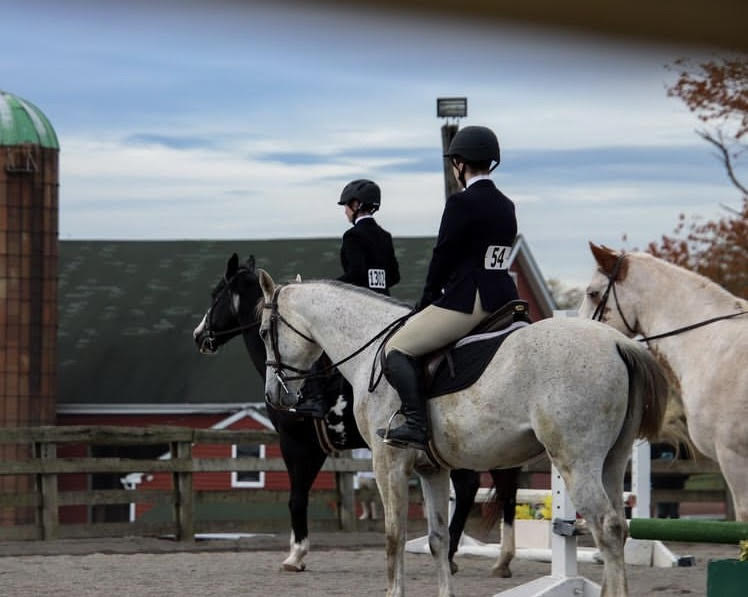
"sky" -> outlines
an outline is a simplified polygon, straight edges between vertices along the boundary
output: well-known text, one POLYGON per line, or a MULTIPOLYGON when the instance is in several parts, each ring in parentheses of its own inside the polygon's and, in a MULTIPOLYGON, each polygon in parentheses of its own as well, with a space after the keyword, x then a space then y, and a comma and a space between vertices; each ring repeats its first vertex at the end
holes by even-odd
POLYGON ((202 1, 102 2, 28 0, 4 4, 0 21, 0 88, 37 104, 52 122, 60 141, 60 239, 256 239, 342 236, 348 224, 337 201, 344 184, 355 178, 372 178, 382 187, 382 208, 376 219, 395 236, 436 236, 444 200, 440 126, 435 109, 436 97, 467 96, 468 114, 459 125, 489 125, 499 136, 503 161, 493 175, 496 185, 516 203, 519 226, 545 278, 557 278, 569 286, 585 286, 595 267, 586 243, 590 240, 619 248, 639 248, 673 230, 680 212, 710 218, 725 215, 720 203, 737 207, 739 198, 707 144, 694 133, 700 122, 676 99, 666 97, 666 86, 674 77, 663 66, 682 56, 710 56, 710 49, 629 43, 550 30, 404 15, 389 15, 307 4, 202 1))

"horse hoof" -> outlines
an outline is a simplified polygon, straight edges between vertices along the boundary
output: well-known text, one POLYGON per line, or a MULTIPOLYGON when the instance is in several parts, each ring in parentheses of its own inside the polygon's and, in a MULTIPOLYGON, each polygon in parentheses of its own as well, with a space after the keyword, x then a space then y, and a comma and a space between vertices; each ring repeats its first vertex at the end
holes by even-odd
POLYGON ((296 564, 286 563, 284 562, 281 569, 282 571, 293 572, 300 572, 304 571, 306 567, 304 563, 296 564))
POLYGON ((497 567, 492 569, 492 576, 506 578, 511 578, 512 576, 511 570, 507 567, 497 567))
POLYGON ((454 561, 451 561, 449 562, 450 566, 450 571, 452 575, 454 575, 459 571, 459 567, 458 566, 454 561))

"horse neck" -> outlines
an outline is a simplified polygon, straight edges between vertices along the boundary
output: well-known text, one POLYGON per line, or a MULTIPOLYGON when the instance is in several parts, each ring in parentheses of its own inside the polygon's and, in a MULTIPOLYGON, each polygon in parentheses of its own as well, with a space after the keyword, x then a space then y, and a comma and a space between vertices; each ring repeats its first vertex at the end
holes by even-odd
MULTIPOLYGON (((746 309, 746 301, 739 299, 705 277, 644 255, 638 257, 632 256, 632 263, 629 269, 630 283, 637 300, 637 317, 640 331, 645 336, 660 334, 715 317, 746 309)), ((679 377, 702 357, 705 349, 704 340, 710 332, 709 325, 654 342, 656 351, 661 354, 679 377)))
MULTIPOLYGON (((293 311, 303 319, 308 331, 332 360, 336 362, 350 355, 375 336, 391 322, 408 312, 408 308, 382 298, 372 293, 366 293, 354 288, 323 281, 288 285, 287 298, 293 311)), ((367 367, 371 364, 371 357, 379 344, 377 340, 358 357, 340 366, 342 374, 350 381, 355 371, 365 362, 367 367)))
POLYGON ((242 335, 245 346, 249 354, 255 368, 260 376, 264 378, 265 374, 265 366, 266 356, 265 345, 256 328, 251 328, 248 330, 244 331, 242 335))

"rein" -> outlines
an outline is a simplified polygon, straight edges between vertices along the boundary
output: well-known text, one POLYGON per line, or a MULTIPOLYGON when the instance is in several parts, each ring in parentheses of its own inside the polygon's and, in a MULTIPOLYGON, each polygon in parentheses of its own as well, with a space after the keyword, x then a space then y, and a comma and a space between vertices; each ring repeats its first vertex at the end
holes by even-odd
MULTIPOLYGON (((592 316, 593 320, 602 322, 604 312, 611 290, 612 290, 616 307, 619 314, 624 324, 630 333, 635 335, 639 333, 635 328, 630 325, 623 314, 617 294, 615 283, 625 257, 625 252, 621 252, 611 272, 609 273, 604 272, 608 280, 608 284, 604 293, 592 316)), ((745 315, 748 311, 741 311, 739 312, 715 317, 685 326, 666 332, 644 337, 637 339, 641 342, 647 342, 677 335, 718 321, 725 320, 740 316, 745 315)))
POLYGON ((278 332, 279 322, 283 323, 298 335, 310 343, 316 344, 315 340, 294 327, 278 310, 278 296, 283 286, 279 286, 275 289, 270 306, 266 304, 262 308, 270 310, 270 334, 274 360, 267 360, 266 365, 274 369, 276 378, 284 389, 288 393, 286 382, 291 381, 312 379, 325 376, 342 364, 356 357, 380 338, 402 323, 413 314, 411 312, 393 321, 364 344, 352 353, 342 359, 316 371, 308 369, 300 369, 283 362, 278 347, 278 332), (292 371, 300 375, 288 376, 284 375, 283 370, 292 371))
POLYGON ((706 320, 692 324, 667 332, 639 339, 640 341, 645 342, 672 336, 719 321, 729 319, 747 314, 748 311, 741 311, 733 314, 719 316, 706 320))

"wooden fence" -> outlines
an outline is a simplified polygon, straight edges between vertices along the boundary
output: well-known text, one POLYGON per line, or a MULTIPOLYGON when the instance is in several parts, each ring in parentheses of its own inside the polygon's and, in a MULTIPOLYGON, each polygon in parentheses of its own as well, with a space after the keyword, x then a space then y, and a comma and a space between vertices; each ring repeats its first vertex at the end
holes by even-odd
MULTIPOLYGON (((237 472, 286 471, 285 463, 279 458, 195 458, 192 454, 193 444, 271 444, 278 441, 278 435, 270 431, 207 430, 177 427, 50 426, 25 428, 0 428, 0 443, 31 446, 32 459, 0 462, 0 475, 32 475, 35 481, 34 490, 28 493, 0 493, 0 507, 34 508, 36 514, 34 523, 0 527, 0 540, 73 538, 160 535, 173 535, 179 540, 192 540, 195 533, 238 531, 247 526, 247 521, 196 521, 194 511, 197 504, 248 504, 287 499, 287 492, 237 488, 227 491, 193 491, 193 474, 204 472, 237 472), (170 506, 173 512, 172 521, 163 523, 141 521, 116 523, 59 524, 59 506, 86 505, 128 504, 142 502, 170 506), (171 474, 173 481, 171 490, 110 490, 58 491, 58 475, 76 473, 92 474, 99 473, 127 475, 134 472, 171 474), (169 445, 170 458, 151 459, 101 458, 57 458, 57 446, 65 444, 78 444, 108 446, 169 445)), ((328 458, 322 470, 336 472, 336 492, 327 492, 327 498, 337 500, 340 529, 352 531, 356 528, 353 487, 353 477, 356 472, 371 470, 371 460, 338 457, 328 458)), ((680 474, 719 473, 716 464, 706 461, 686 461, 666 462, 652 461, 652 474, 680 474)), ((653 501, 722 501, 726 499, 724 490, 654 490, 653 501)), ((526 472, 549 472, 548 459, 542 459, 525 467, 526 472)))

